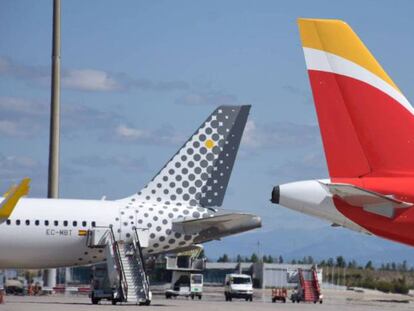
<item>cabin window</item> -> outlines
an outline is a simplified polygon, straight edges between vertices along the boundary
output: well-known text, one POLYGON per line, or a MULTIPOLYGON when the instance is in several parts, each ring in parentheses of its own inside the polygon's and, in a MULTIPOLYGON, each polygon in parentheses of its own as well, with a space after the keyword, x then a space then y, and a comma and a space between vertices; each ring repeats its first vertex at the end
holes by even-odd
POLYGON ((72 225, 73 223, 73 227, 77 227, 77 221, 73 221, 72 225))
POLYGON ((9 225, 11 224, 11 220, 9 219, 7 219, 6 224, 9 225))
POLYGON ((92 221, 91 225, 92 227, 96 227, 96 225, 95 221, 92 221))
POLYGON ((26 225, 30 225, 30 220, 26 220, 25 223, 26 225))
POLYGON ((35 223, 36 226, 39 226, 40 222, 39 220, 36 220, 35 223))
POLYGON ((87 226, 87 222, 86 221, 82 221, 82 226, 85 227, 87 226))
POLYGON ((44 223, 45 226, 49 226, 49 221, 47 220, 45 220, 44 223))
POLYGON ((16 225, 20 225, 21 221, 20 220, 16 220, 16 225))
POLYGON ((63 226, 67 227, 68 225, 68 221, 64 220, 66 221, 63 221, 63 226))
POLYGON ((56 219, 54 222, 54 226, 58 226, 59 224, 59 223, 56 219))

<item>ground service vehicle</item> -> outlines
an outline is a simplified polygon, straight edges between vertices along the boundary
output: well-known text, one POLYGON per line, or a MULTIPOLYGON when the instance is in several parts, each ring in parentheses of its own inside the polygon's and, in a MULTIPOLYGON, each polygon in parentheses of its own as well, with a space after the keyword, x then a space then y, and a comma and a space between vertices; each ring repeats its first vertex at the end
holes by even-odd
POLYGON ((251 276, 244 274, 227 274, 225 278, 225 297, 226 301, 232 301, 232 298, 237 298, 244 299, 247 301, 253 301, 253 286, 251 276))
POLYGON ((287 293, 287 289, 285 288, 273 288, 272 291, 272 302, 274 303, 277 301, 281 301, 284 303, 286 303, 287 298, 288 294, 287 293))
POLYGON ((173 271, 173 278, 171 284, 171 288, 166 291, 165 295, 167 299, 174 297, 182 296, 187 297, 202 299, 203 283, 203 274, 198 274, 192 273, 185 271, 173 271))
POLYGON ((100 300, 106 300, 111 301, 115 305, 118 301, 117 296, 117 292, 116 288, 112 288, 108 277, 107 269, 105 264, 99 264, 93 267, 93 280, 91 284, 91 291, 89 295, 91 299, 92 304, 98 304, 100 300))

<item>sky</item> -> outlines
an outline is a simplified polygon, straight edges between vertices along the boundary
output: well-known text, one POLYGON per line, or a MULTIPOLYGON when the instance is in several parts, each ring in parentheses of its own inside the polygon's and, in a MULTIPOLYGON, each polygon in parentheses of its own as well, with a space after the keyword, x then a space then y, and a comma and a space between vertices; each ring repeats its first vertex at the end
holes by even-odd
MULTIPOLYGON (((62 0, 61 33, 62 37, 61 152, 60 196, 66 198, 95 199, 119 199, 130 195, 145 185, 217 106, 249 104, 252 108, 223 207, 229 209, 252 212, 263 217, 263 229, 206 245, 206 254, 216 258, 222 252, 247 255, 254 251, 289 256, 311 255, 318 257, 342 254, 360 259, 375 255, 379 262, 389 249, 397 260, 411 259, 414 253, 410 248, 377 238, 364 236, 347 230, 331 228, 328 223, 273 205, 269 202, 272 186, 285 182, 327 177, 327 171, 296 22, 297 17, 338 18, 347 21, 361 37, 408 99, 414 98, 412 81, 414 46, 412 16, 414 1, 293 1, 160 1, 62 0)), ((46 197, 47 190, 52 20, 52 0, 2 0, 0 4, 0 181, 0 191, 6 191, 10 185, 25 176, 33 178, 30 197, 46 197)))

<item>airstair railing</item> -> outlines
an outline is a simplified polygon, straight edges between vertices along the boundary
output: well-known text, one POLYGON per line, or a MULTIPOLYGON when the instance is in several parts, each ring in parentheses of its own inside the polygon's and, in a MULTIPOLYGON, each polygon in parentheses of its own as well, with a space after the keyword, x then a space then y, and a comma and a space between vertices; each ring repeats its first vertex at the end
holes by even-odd
POLYGON ((120 282, 120 286, 122 290, 122 295, 125 301, 127 301, 128 291, 128 285, 126 279, 125 272, 119 249, 119 247, 118 243, 115 238, 115 236, 112 225, 110 225, 109 228, 111 240, 112 248, 115 258, 115 262, 117 266, 119 273, 120 282))
POLYGON ((141 266, 143 273, 143 284, 146 297, 148 298, 149 294, 149 280, 146 272, 145 261, 143 254, 139 236, 138 231, 139 230, 149 230, 146 228, 143 229, 139 228, 134 228, 134 234, 133 243, 134 253, 136 254, 138 253, 139 258, 141 262, 141 266))
POLYGON ((318 296, 319 297, 321 293, 319 282, 318 276, 317 269, 314 265, 312 268, 313 280, 314 287, 318 296))
POLYGON ((303 292, 305 295, 305 289, 306 291, 305 285, 305 281, 303 273, 303 271, 300 267, 298 270, 300 285, 303 292))

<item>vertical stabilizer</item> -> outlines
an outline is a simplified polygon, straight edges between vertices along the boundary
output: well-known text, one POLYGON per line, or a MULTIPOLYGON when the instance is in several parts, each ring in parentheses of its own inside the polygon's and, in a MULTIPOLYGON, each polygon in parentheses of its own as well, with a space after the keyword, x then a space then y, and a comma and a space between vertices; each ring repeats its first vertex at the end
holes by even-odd
POLYGON ((151 181, 148 185, 131 198, 144 201, 167 202, 173 204, 178 204, 198 205, 206 207, 213 206, 221 206, 227 187, 250 109, 250 106, 221 106, 214 111, 200 127, 151 181))
POLYGON ((414 109, 396 85, 348 24, 339 20, 307 19, 299 19, 298 24, 317 113, 329 171, 331 177, 344 177, 414 175, 414 162, 411 157, 414 152, 414 109))

